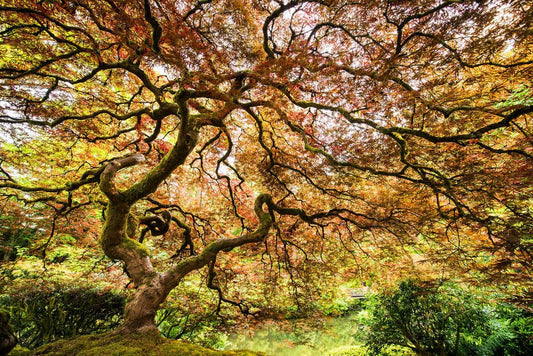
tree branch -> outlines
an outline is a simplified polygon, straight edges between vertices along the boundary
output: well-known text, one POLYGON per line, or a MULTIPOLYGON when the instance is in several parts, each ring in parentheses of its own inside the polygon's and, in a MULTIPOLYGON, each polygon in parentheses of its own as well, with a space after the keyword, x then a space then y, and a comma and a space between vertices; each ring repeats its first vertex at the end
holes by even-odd
POLYGON ((185 275, 192 271, 203 267, 216 258, 217 254, 221 251, 229 252, 236 247, 251 243, 255 243, 263 241, 266 237, 272 225, 273 220, 269 211, 265 212, 262 207, 273 199, 267 194, 263 194, 256 197, 254 208, 255 213, 259 220, 259 226, 252 232, 236 238, 223 238, 210 243, 197 255, 191 256, 181 261, 174 267, 162 275, 163 282, 169 291, 173 289, 185 275))
POLYGON ((139 164, 145 160, 144 156, 141 154, 135 154, 133 155, 116 159, 107 164, 100 176, 100 188, 104 194, 108 197, 110 201, 115 202, 119 200, 120 194, 116 186, 114 181, 117 173, 121 169, 139 164))

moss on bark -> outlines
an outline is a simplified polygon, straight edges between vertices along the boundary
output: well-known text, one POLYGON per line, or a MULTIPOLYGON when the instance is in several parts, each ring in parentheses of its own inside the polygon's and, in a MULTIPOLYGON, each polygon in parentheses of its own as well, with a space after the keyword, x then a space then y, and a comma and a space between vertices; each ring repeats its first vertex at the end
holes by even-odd
POLYGON ((144 245, 135 240, 134 240, 130 238, 125 238, 121 246, 127 249, 136 250, 141 257, 149 257, 150 255, 148 248, 144 245))

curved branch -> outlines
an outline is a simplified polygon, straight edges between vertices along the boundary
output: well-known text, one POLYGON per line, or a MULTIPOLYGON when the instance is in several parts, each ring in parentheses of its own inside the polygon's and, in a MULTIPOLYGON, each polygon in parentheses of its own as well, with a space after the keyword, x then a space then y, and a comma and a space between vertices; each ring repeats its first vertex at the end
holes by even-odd
POLYGON ((158 165, 154 168, 140 181, 136 183, 124 192, 124 197, 128 202, 132 203, 156 191, 159 185, 179 166, 186 160, 190 153, 196 145, 198 140, 198 132, 199 128, 195 120, 191 120, 187 105, 188 96, 186 92, 181 92, 176 99, 178 103, 179 112, 177 112, 181 120, 177 141, 169 153, 165 155, 158 165))
POLYGON ((80 180, 72 182, 69 182, 62 186, 56 187, 51 187, 39 186, 35 187, 23 185, 18 183, 12 179, 9 175, 4 169, 0 167, 3 174, 9 177, 7 181, 0 183, 0 188, 9 188, 25 192, 40 192, 57 193, 65 191, 73 191, 85 185, 98 182, 101 174, 104 170, 106 166, 102 166, 97 168, 91 169, 83 173, 80 180))
POLYGON ((135 154, 133 155, 116 159, 107 164, 100 176, 100 188, 104 194, 108 197, 110 201, 119 201, 120 194, 114 182, 117 172, 122 169, 128 167, 136 165, 146 160, 142 154, 135 154))
POLYGON ((255 201, 254 208, 255 213, 259 220, 259 226, 252 232, 236 238, 225 238, 217 240, 207 245, 202 252, 197 255, 191 256, 183 260, 162 275, 163 283, 169 291, 173 289, 185 275, 192 271, 196 270, 205 266, 216 258, 217 254, 221 251, 229 252, 234 248, 247 244, 260 242, 265 239, 272 225, 273 221, 270 211, 265 212, 262 206, 273 200, 269 194, 262 194, 257 197, 255 201))

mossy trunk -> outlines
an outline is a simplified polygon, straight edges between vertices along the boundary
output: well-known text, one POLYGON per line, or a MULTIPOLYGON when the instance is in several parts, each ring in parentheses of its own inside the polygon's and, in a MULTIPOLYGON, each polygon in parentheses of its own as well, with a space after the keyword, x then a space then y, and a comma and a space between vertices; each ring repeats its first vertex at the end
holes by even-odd
MULTIPOLYGON (((100 242, 104 252, 110 259, 123 261, 125 269, 137 289, 133 296, 126 304, 123 323, 116 333, 142 332, 156 330, 155 317, 158 310, 167 297, 171 290, 177 286, 184 276, 192 271, 202 268, 215 259, 219 251, 229 251, 234 248, 245 244, 261 242, 266 237, 273 222, 270 212, 262 210, 264 205, 273 205, 270 195, 261 195, 257 197, 253 208, 260 222, 255 231, 235 238, 222 238, 208 244, 200 253, 192 255, 184 259, 165 272, 159 273, 153 268, 150 258, 148 249, 141 243, 135 239, 135 233, 138 228, 137 223, 138 219, 131 219, 131 210, 134 204, 142 197, 154 192, 161 181, 173 171, 175 165, 181 163, 187 156, 175 148, 162 161, 159 166, 151 170, 143 180, 125 191, 120 191, 114 182, 117 172, 121 169, 135 165, 143 161, 144 157, 138 154, 117 159, 109 163, 103 171, 100 177, 100 187, 102 191, 109 199, 105 213, 105 221, 100 242), (172 165, 168 163, 171 159, 176 162, 172 165)), ((197 138, 188 136, 181 139, 188 153, 194 146, 197 138)), ((298 211, 293 214, 302 213, 298 211)))
POLYGON ((124 322, 116 332, 120 333, 141 332, 153 330, 157 330, 155 323, 155 317, 158 309, 168 294, 168 289, 162 283, 161 274, 154 270, 149 257, 149 252, 145 246, 127 235, 130 210, 129 204, 117 204, 110 203, 106 210, 106 219, 101 240, 102 247, 107 256, 123 261, 125 269, 136 288, 135 292, 126 304, 124 314, 124 322))

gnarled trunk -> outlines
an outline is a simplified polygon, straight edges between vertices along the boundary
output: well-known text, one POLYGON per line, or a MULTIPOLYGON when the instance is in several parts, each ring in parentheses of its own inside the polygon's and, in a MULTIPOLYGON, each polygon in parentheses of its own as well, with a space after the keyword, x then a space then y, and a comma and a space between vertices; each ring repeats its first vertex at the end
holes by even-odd
MULTIPOLYGON (((205 266, 216 258, 218 251, 228 251, 241 245, 263 241, 267 235, 273 221, 270 211, 264 212, 263 205, 274 207, 271 197, 265 194, 258 196, 254 205, 254 210, 259 220, 259 224, 256 230, 239 237, 216 240, 206 246, 201 253, 186 258, 164 273, 156 272, 151 263, 148 249, 133 237, 138 226, 130 226, 135 219, 130 219, 131 215, 130 211, 135 202, 156 190, 157 186, 166 176, 172 172, 173 165, 167 166, 171 156, 178 155, 175 159, 179 164, 186 156, 174 149, 164 158, 160 168, 156 168, 149 172, 143 184, 138 183, 126 191, 119 191, 114 182, 117 172, 121 169, 135 165, 143 161, 144 157, 138 154, 113 160, 105 167, 100 177, 100 187, 109 200, 106 211, 106 218, 101 237, 101 246, 107 256, 124 262, 126 271, 137 288, 136 292, 126 304, 123 324, 116 332, 142 332, 156 330, 155 319, 157 311, 172 289, 176 287, 186 274, 205 266)), ((187 135, 185 145, 189 153, 194 144, 196 139, 188 140, 187 135)), ((301 215, 302 211, 290 210, 291 214, 301 215)))
POLYGON ((155 330, 157 330, 157 327, 155 323, 155 316, 161 304, 166 298, 168 294, 167 289, 161 282, 161 275, 157 274, 149 283, 139 286, 135 293, 127 302, 124 313, 124 321, 118 331, 119 332, 126 332, 128 333, 133 331, 140 332, 155 330))

